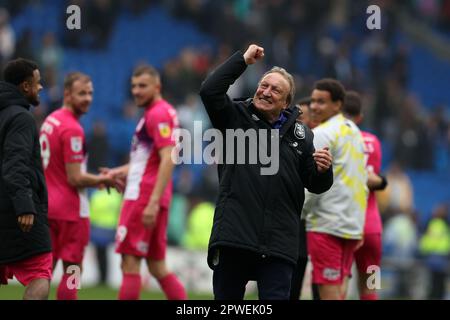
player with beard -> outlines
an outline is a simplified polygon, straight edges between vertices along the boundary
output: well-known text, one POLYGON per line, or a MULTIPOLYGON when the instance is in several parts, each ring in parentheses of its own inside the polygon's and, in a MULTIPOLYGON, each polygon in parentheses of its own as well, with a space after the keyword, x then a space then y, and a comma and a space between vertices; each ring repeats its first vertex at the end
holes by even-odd
POLYGON ((174 128, 178 127, 178 119, 175 109, 161 96, 161 83, 159 73, 151 66, 145 65, 136 68, 131 78, 131 90, 137 106, 145 109, 144 115, 137 125, 132 143, 129 164, 113 169, 104 169, 103 173, 108 173, 119 179, 126 179, 126 186, 116 239, 116 251, 122 255, 122 261, 121 266, 123 277, 119 293, 119 300, 139 300, 141 285, 140 266, 142 258, 146 260, 149 272, 156 278, 166 296, 170 300, 183 300, 187 298, 184 287, 175 275, 168 270, 165 260, 167 241, 167 228, 169 207, 172 195, 172 175, 174 164, 171 158, 171 153, 175 143, 172 135, 174 128))
POLYGON ((39 91, 42 90, 40 72, 37 65, 31 61, 20 58, 7 63, 3 73, 4 81, 0 81, 0 240, 0 284, 7 284, 8 280, 14 276, 22 284, 26 287, 23 298, 27 300, 48 299, 52 267, 52 261, 50 237, 47 219, 47 190, 40 157, 38 133, 35 121, 30 111, 30 105, 39 106, 39 91))
POLYGON ((95 175, 86 173, 87 155, 84 131, 79 121, 80 117, 89 111, 93 95, 93 85, 89 76, 79 72, 75 72, 67 75, 64 81, 64 94, 63 107, 53 112, 45 119, 40 132, 41 154, 48 189, 49 209, 49 222, 51 234, 53 257, 53 269, 59 260, 63 262, 63 275, 57 290, 57 300, 77 300, 77 289, 80 279, 75 278, 76 281, 71 281, 71 275, 81 269, 85 248, 89 241, 89 204, 85 187, 108 187, 114 185, 112 177, 105 174, 95 175))

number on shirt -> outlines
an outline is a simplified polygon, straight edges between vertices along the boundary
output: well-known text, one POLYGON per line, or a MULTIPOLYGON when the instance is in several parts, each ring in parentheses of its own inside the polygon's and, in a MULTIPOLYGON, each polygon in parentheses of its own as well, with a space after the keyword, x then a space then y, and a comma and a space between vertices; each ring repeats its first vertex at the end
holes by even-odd
POLYGON ((46 169, 49 163, 50 159, 50 145, 48 137, 46 134, 41 134, 39 141, 40 141, 41 151, 41 156, 43 164, 44 169, 46 169))

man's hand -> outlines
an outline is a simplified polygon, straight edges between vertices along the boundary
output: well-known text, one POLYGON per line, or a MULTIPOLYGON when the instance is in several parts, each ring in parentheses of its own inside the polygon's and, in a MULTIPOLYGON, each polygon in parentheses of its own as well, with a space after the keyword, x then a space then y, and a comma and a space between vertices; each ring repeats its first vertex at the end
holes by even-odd
POLYGON ((249 65, 253 64, 264 57, 264 48, 258 46, 254 44, 253 44, 249 46, 246 52, 245 52, 243 56, 247 65, 249 65))
POLYGON ((24 232, 29 232, 31 229, 33 225, 34 221, 34 214, 23 214, 18 217, 18 222, 20 229, 24 232))
POLYGON ((150 200, 150 201, 143 211, 143 214, 142 221, 145 227, 149 228, 153 227, 156 221, 157 215, 158 214, 160 209, 159 202, 160 201, 156 201, 150 200))
POLYGON ((126 175, 120 168, 116 168, 112 169, 104 167, 99 168, 101 175, 107 176, 110 179, 112 179, 112 183, 109 185, 106 184, 106 186, 113 186, 119 193, 123 193, 125 189, 127 176, 126 175))
POLYGON ((324 148, 316 151, 313 155, 314 159, 316 163, 318 172, 322 173, 328 170, 330 167, 332 163, 332 157, 328 147, 324 148))

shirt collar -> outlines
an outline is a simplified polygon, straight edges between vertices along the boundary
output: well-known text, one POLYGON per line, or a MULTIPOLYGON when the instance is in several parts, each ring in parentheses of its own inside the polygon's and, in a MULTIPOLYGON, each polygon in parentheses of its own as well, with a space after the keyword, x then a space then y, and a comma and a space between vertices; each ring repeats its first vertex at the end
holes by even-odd
POLYGON ((280 129, 286 122, 288 119, 288 117, 287 110, 283 110, 280 114, 279 118, 276 121, 271 124, 272 128, 276 129, 280 129))

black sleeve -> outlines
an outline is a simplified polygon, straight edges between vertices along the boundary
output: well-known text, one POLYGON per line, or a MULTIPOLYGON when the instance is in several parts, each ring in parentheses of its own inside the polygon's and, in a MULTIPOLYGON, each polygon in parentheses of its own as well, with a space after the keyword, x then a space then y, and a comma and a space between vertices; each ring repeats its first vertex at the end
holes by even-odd
POLYGON ((218 129, 225 129, 234 121, 237 110, 233 106, 231 99, 226 94, 229 88, 241 74, 245 71, 247 66, 242 53, 238 51, 209 75, 202 84, 199 93, 213 126, 218 129))
POLYGON ((380 174, 377 175, 381 178, 382 181, 381 184, 376 187, 371 189, 370 191, 379 191, 383 190, 387 187, 388 183, 388 182, 385 176, 384 176, 380 174))
POLYGON ((23 112, 17 115, 12 121, 8 128, 4 142, 2 153, 3 153, 2 176, 5 186, 6 192, 13 204, 17 216, 31 213, 37 214, 32 197, 32 189, 31 182, 29 178, 32 174, 32 170, 30 164, 34 142, 34 138, 36 135, 36 128, 34 120, 31 114, 23 112))
POLYGON ((313 157, 315 150, 313 143, 313 134, 311 130, 307 129, 306 151, 303 163, 304 167, 302 171, 301 177, 303 184, 311 193, 319 194, 325 192, 330 189, 333 184, 333 171, 332 166, 326 171, 322 173, 318 172, 316 164, 313 157))

